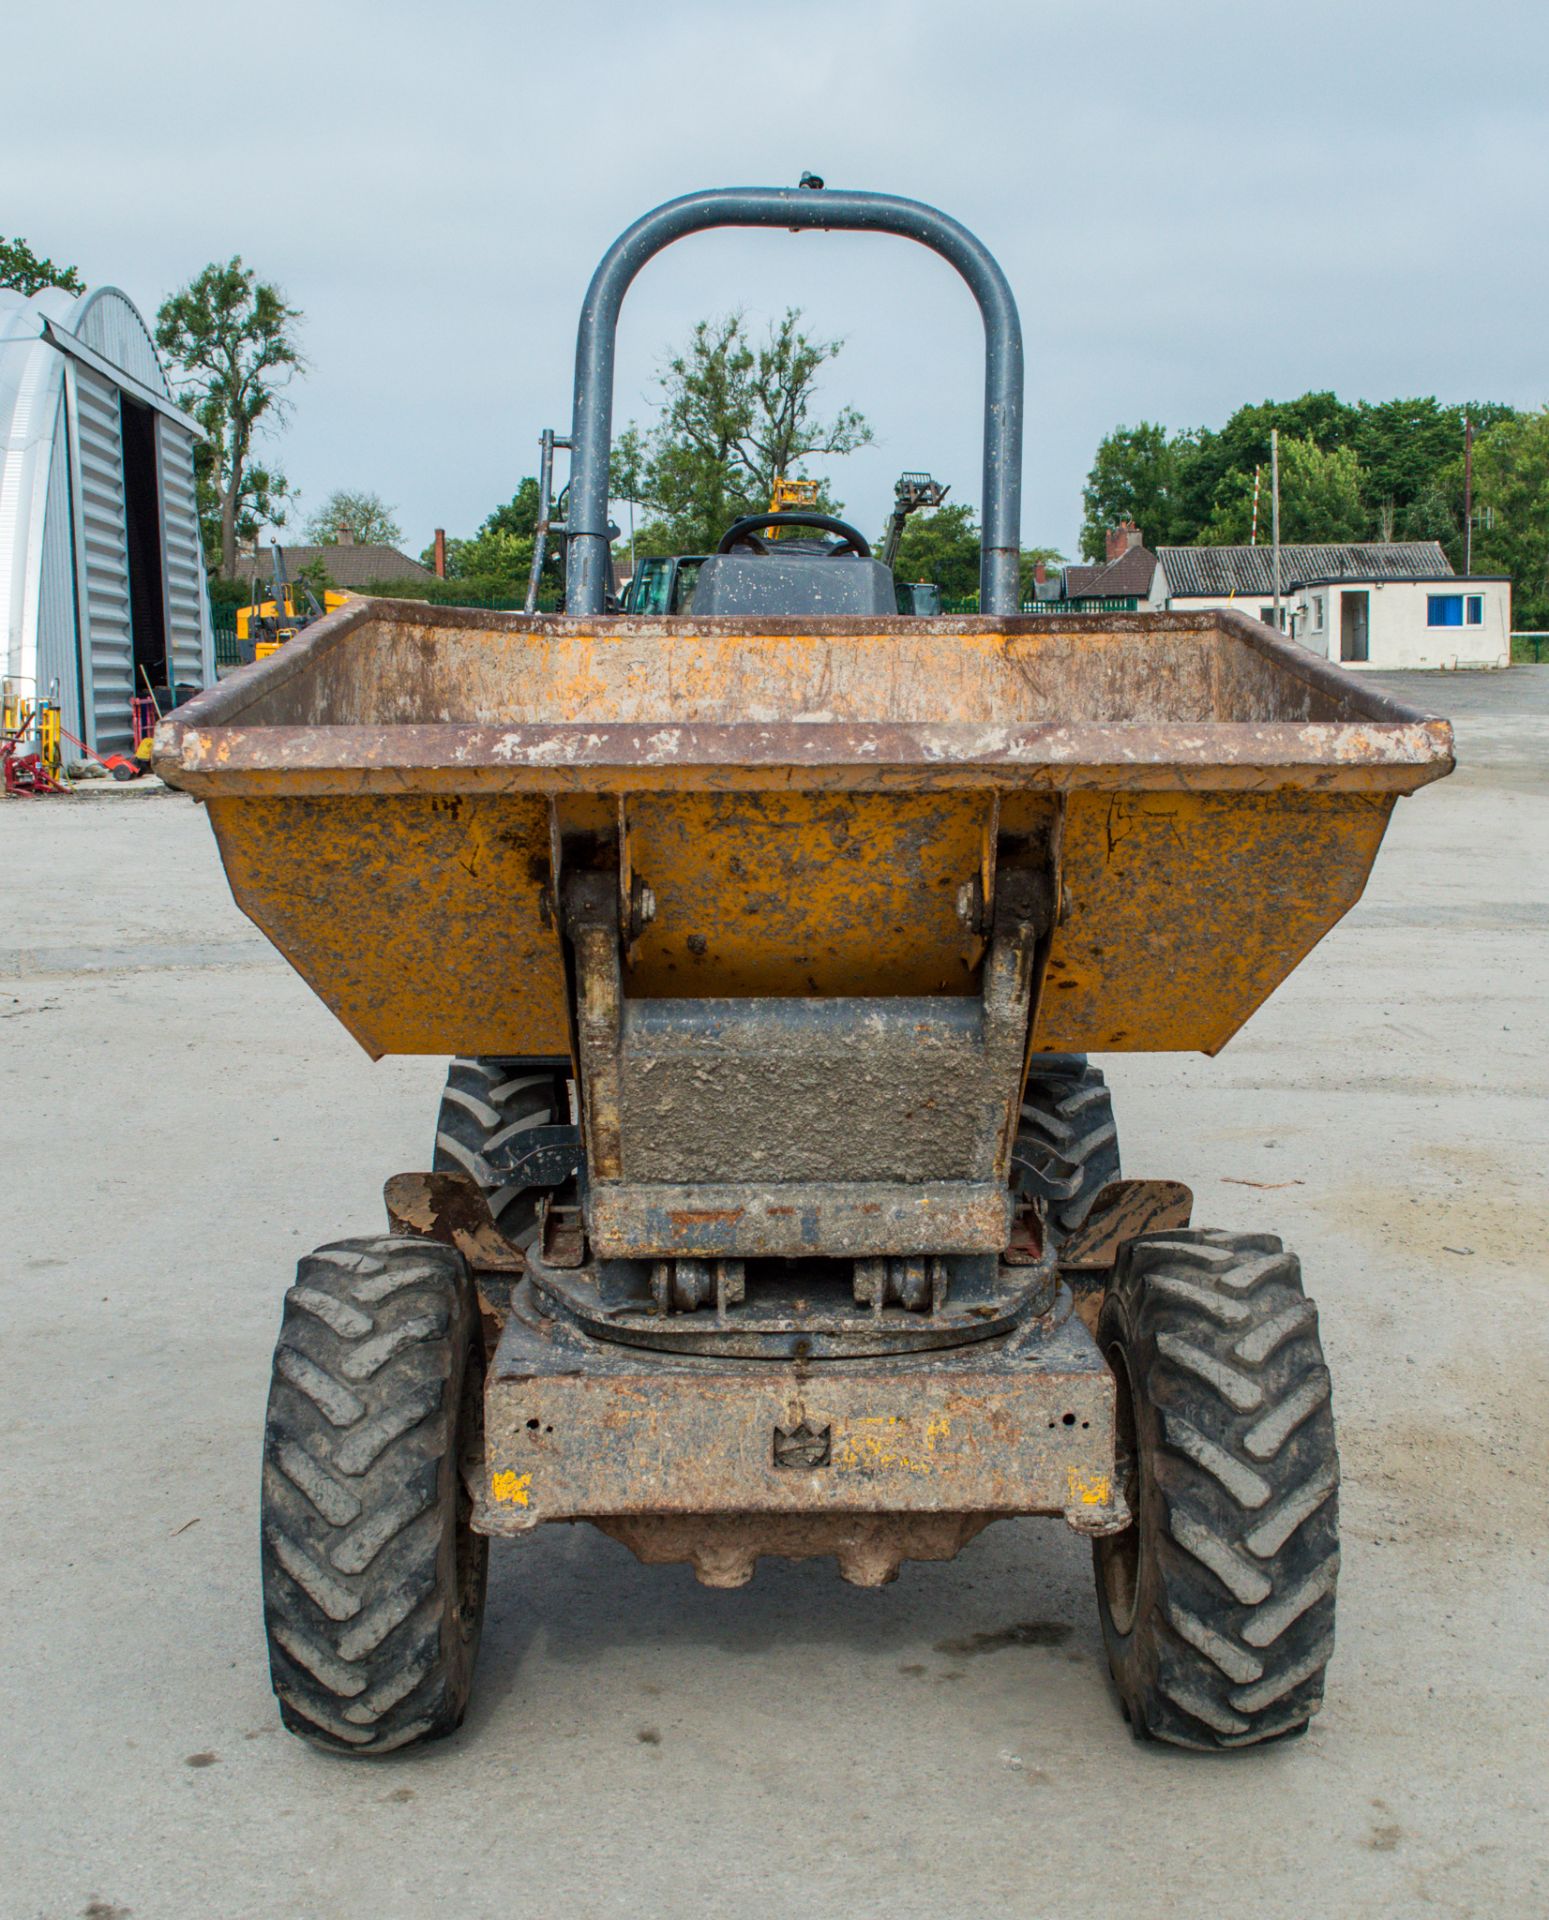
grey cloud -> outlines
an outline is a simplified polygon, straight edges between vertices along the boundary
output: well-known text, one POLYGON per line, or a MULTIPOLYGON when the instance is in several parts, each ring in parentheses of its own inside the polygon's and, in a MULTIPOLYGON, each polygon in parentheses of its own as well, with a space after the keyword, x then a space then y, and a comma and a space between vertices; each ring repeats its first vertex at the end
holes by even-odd
MULTIPOLYGON (((1030 411, 1024 538, 1074 547, 1081 483, 1098 437, 1118 421, 1217 422, 1238 402, 1328 385, 1351 397, 1426 391, 1539 404, 1548 398, 1538 343, 1545 303, 1547 10, 1527 3, 1221 6, 986 0, 984 4, 789 4, 776 20, 719 3, 625 6, 278 4, 261 15, 178 3, 139 11, 86 0, 71 9, 15 9, 2 33, 8 64, 33 79, 9 90, 0 157, 9 190, 0 227, 127 289, 145 311, 209 258, 239 250, 306 310, 309 372, 278 454, 313 503, 336 485, 371 486, 396 503, 413 547, 438 523, 465 532, 531 468, 538 428, 566 422, 575 313, 593 264, 615 232, 645 206, 694 186, 788 180, 810 165, 837 183, 887 188, 936 201, 972 225, 1001 256, 1021 300, 1028 342, 1030 411)), ((837 236, 718 236, 688 243, 649 268, 629 301, 621 344, 619 417, 641 414, 660 353, 708 309, 805 307, 813 326, 849 341, 829 391, 866 409, 880 441, 834 471, 854 518, 876 526, 900 465, 927 465, 977 500, 979 344, 973 306, 936 262, 889 243, 837 236)))

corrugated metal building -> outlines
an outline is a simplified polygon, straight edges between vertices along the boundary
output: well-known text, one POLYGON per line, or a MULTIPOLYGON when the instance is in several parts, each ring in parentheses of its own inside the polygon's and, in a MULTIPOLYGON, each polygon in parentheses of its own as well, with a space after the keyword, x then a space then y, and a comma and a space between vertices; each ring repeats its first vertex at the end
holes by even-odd
POLYGON ((151 685, 209 685, 215 677, 212 625, 196 508, 193 455, 198 428, 173 402, 152 338, 132 302, 117 288, 101 287, 79 296, 51 288, 30 297, 0 289, 0 616, 4 622, 3 674, 27 697, 59 698, 64 726, 99 752, 126 751, 131 743, 130 698, 151 685))

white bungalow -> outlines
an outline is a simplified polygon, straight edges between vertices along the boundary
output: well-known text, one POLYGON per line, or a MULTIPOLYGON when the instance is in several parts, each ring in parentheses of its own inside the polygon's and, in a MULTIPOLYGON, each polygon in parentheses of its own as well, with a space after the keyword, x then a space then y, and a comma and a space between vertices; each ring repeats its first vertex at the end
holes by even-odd
MULTIPOLYGON (((1395 670, 1415 668, 1503 667, 1510 662, 1511 585, 1507 576, 1456 576, 1438 542, 1387 542, 1337 545, 1283 545, 1280 551, 1280 621, 1282 629, 1316 653, 1350 667, 1395 670)), ((1158 550, 1160 603, 1177 611, 1231 606, 1269 624, 1274 620, 1273 549, 1263 545, 1163 547, 1158 550)))

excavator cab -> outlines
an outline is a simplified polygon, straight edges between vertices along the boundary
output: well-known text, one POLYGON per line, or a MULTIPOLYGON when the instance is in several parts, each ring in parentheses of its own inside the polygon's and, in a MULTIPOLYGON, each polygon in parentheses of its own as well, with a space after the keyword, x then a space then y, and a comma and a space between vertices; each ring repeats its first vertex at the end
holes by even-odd
POLYGON ((622 609, 626 614, 659 616, 686 613, 690 607, 699 570, 706 556, 702 554, 645 557, 640 560, 625 595, 622 609))

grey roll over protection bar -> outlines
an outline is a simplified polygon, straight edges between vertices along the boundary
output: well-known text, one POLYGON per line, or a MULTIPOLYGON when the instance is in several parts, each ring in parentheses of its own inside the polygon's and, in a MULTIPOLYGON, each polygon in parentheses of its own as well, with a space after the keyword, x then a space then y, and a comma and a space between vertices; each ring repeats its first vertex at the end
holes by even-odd
POLYGON ((1024 374, 1020 319, 1008 281, 993 256, 967 228, 932 206, 889 194, 799 187, 710 189, 671 200, 642 216, 615 241, 595 271, 583 304, 577 339, 566 582, 566 610, 583 615, 602 613, 608 576, 607 502, 617 322, 624 295, 640 269, 658 252, 689 234, 723 226, 890 232, 939 253, 964 278, 982 310, 986 341, 980 607, 987 614, 1014 614, 1019 610, 1020 498, 1024 374))

